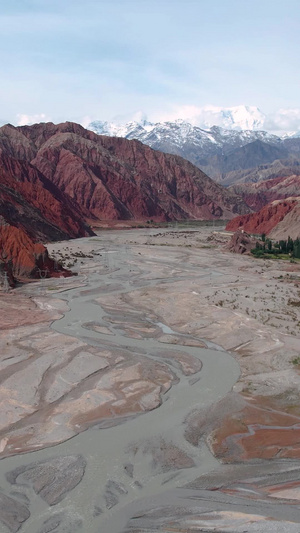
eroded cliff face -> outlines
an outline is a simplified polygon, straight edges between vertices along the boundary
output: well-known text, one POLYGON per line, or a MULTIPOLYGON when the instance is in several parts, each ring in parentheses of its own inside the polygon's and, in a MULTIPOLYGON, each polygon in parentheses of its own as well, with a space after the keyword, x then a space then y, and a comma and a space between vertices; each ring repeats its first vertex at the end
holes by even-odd
POLYGON ((47 178, 79 205, 86 217, 94 216, 103 220, 122 219, 143 219, 150 216, 166 220, 189 218, 231 218, 233 214, 248 212, 247 208, 237 195, 216 184, 195 166, 181 158, 153 150, 137 141, 96 135, 77 124, 68 122, 56 125, 51 123, 20 127, 6 126, 2 137, 0 132, 0 148, 4 145, 9 147, 11 156, 27 160, 47 178), (21 142, 24 137, 24 150, 21 142))
POLYGON ((26 233, 21 229, 7 225, 0 226, 0 234, 1 266, 2 273, 7 272, 7 276, 10 286, 14 286, 16 278, 36 278, 68 276, 72 273, 64 269, 57 263, 49 257, 48 252, 44 245, 38 243, 34 243, 26 233))
MULTIPOLYGON (((269 204, 256 213, 236 217, 227 223, 226 230, 231 231, 236 231, 239 229, 243 230, 249 233, 260 234, 268 234, 277 227, 298 204, 300 199, 298 198, 292 198, 288 199, 275 201, 269 204)), ((287 238, 290 234, 290 227, 287 230, 287 235, 280 238, 287 238)), ((298 232, 300 227, 299 225, 300 219, 298 219, 298 232)))
POLYGON ((20 228, 34 240, 58 240, 84 236, 92 234, 84 219, 83 214, 78 206, 73 202, 41 173, 29 163, 0 153, 0 214, 7 223, 20 228))
POLYGON ((150 148, 137 141, 101 136, 88 132, 83 135, 81 131, 65 131, 67 125, 62 125, 62 131, 58 131, 44 142, 31 163, 59 188, 80 205, 87 217, 92 215, 103 220, 124 219, 135 219, 142 220, 150 217, 159 220, 177 220, 191 218, 209 219, 218 218, 231 219, 234 213, 245 213, 249 210, 237 195, 216 184, 201 171, 190 163, 179 157, 161 153, 150 148))

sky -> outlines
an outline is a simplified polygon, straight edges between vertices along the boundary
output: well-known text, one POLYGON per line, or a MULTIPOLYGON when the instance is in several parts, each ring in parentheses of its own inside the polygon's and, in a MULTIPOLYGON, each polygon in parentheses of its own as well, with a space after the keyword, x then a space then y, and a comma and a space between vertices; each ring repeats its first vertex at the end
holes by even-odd
POLYGON ((299 62, 300 40, 300 0, 64 0, 0 0, 0 122, 14 125, 44 121, 62 122, 69 119, 86 125, 94 119, 124 122, 143 112, 152 121, 180 118, 187 107, 196 110, 205 106, 230 107, 240 105, 256 106, 272 120, 284 120, 287 128, 300 124, 300 73, 299 62))

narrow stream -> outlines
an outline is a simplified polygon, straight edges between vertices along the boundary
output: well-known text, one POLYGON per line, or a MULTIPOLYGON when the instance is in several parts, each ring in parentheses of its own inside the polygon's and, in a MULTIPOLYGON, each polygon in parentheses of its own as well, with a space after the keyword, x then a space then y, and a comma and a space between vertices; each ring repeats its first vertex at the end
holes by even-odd
MULTIPOLYGON (((125 526, 133 503, 181 486, 202 474, 219 468, 219 463, 212 455, 204 442, 196 449, 184 439, 184 421, 189 413, 195 409, 203 409, 224 397, 238 379, 239 367, 231 355, 219 349, 207 349, 176 345, 167 345, 168 350, 181 351, 198 358, 204 363, 197 382, 177 371, 179 381, 164 395, 162 406, 147 413, 131 418, 116 426, 103 429, 94 427, 59 445, 39 451, 5 459, 0 462, 1 487, 8 492, 12 489, 5 479, 5 473, 21 465, 62 455, 81 454, 87 459, 87 467, 81 483, 53 508, 49 508, 41 498, 31 493, 31 516, 21 528, 20 533, 38 533, 45 520, 55 512, 63 511, 67 517, 79 517, 84 525, 77 530, 87 533, 120 533, 125 526), (147 443, 155 440, 170 443, 177 447, 190 457, 195 466, 168 472, 153 470, 153 457, 147 451, 147 443), (117 503, 109 508, 105 496, 108 485, 120 486, 117 503), (127 464, 131 464, 132 474, 128 475, 127 464)), ((99 288, 107 286, 108 293, 121 294, 132 291, 136 287, 155 287, 161 280, 144 277, 150 268, 141 261, 134 269, 133 276, 130 252, 127 246, 120 247, 114 257, 114 267, 109 271, 94 272, 86 279, 86 285, 58 295, 67 301, 70 309, 63 318, 54 322, 51 327, 62 334, 74 336, 94 346, 99 346, 108 340, 117 347, 133 350, 148 358, 157 358, 157 352, 164 346, 154 338, 135 339, 127 337, 113 322, 110 326, 113 335, 108 336, 86 328, 84 324, 92 321, 103 322, 108 314, 93 298, 99 288)), ((163 333, 180 336, 158 318, 156 324, 163 333)))

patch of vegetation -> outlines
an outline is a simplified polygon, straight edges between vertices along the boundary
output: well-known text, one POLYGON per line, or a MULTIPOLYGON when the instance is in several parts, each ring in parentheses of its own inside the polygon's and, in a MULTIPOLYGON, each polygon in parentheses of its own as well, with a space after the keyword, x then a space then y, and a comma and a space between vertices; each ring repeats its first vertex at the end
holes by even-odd
POLYGON ((291 362, 292 364, 296 366, 300 365, 300 357, 298 357, 294 358, 291 362))
POLYGON ((251 250, 252 255, 259 258, 263 257, 265 259, 278 259, 289 260, 293 262, 300 259, 300 238, 293 240, 289 236, 287 240, 281 240, 274 243, 272 240, 261 237, 261 242, 257 241, 255 248, 251 250))

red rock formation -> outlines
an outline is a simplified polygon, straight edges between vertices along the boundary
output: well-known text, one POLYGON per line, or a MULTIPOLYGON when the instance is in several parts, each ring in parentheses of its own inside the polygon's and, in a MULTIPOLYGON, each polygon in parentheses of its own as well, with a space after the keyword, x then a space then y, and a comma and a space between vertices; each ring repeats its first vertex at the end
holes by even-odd
POLYGON ((236 217, 229 222, 226 227, 226 230, 231 231, 236 231, 240 228, 249 233, 260 234, 264 234, 268 235, 295 207, 299 203, 296 198, 287 199, 287 200, 275 201, 262 208, 259 212, 236 217))
POLYGON ((30 163, 79 205, 86 217, 94 216, 103 220, 122 219, 145 219, 150 218, 167 220, 193 218, 205 219, 222 218, 231 218, 234 213, 246 213, 247 209, 239 197, 216 184, 195 166, 179 157, 155 151, 137 141, 129 141, 125 139, 100 136, 86 130, 77 124, 67 123, 56 125, 51 123, 17 128, 18 134, 23 134, 27 142, 36 146, 35 158, 30 163))
MULTIPOLYGON (((22 277, 33 278, 48 277, 71 276, 71 272, 67 271, 57 264, 49 257, 47 249, 41 244, 33 242, 23 230, 12 226, 7 225, 5 226, 0 226, 0 247, 2 262, 8 265, 12 262, 13 266, 12 270, 13 276, 18 278, 22 277)), ((3 270, 8 269, 4 265, 3 270)))
POLYGON ((255 248, 257 240, 252 238, 245 232, 241 230, 237 230, 232 236, 229 242, 225 248, 229 251, 234 253, 245 254, 250 253, 253 248, 255 248))
POLYGON ((78 206, 72 201, 28 162, 15 159, 2 154, 0 158, 0 213, 7 223, 21 228, 35 240, 54 240, 85 236, 92 233, 85 222, 83 214, 78 206))
POLYGON ((284 199, 294 196, 298 196, 300 192, 300 175, 291 175, 289 176, 284 176, 262 181, 254 183, 244 183, 231 186, 229 189, 242 197, 246 204, 255 211, 259 211, 262 207, 275 200, 284 199))

